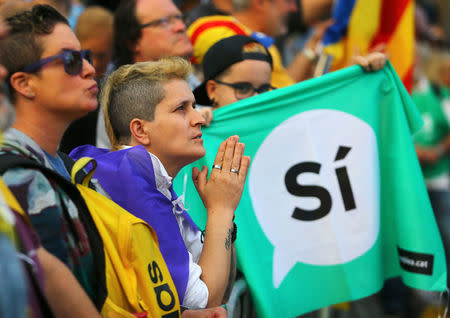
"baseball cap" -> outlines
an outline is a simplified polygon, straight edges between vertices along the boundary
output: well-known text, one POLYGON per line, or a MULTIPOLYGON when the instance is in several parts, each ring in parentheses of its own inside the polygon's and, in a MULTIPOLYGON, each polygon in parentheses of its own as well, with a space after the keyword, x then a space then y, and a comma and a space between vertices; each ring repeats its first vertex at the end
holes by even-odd
POLYGON ((204 82, 193 91, 197 103, 201 105, 211 105, 212 103, 207 94, 206 89, 206 82, 216 77, 234 64, 246 60, 259 60, 268 62, 273 68, 272 58, 267 49, 258 41, 248 36, 240 35, 235 35, 221 40, 214 44, 207 52, 204 57, 202 64, 204 78, 204 82))

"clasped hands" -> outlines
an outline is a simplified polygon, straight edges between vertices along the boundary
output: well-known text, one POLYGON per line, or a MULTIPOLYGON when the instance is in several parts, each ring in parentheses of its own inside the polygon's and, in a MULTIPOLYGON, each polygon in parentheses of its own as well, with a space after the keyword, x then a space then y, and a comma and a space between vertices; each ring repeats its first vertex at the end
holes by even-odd
POLYGON ((218 150, 209 179, 207 178, 208 172, 208 168, 203 166, 201 172, 197 167, 193 168, 192 175, 194 184, 209 214, 219 210, 226 210, 232 215, 237 207, 241 198, 250 163, 250 156, 244 156, 245 145, 239 142, 239 136, 231 136, 221 143, 218 150))

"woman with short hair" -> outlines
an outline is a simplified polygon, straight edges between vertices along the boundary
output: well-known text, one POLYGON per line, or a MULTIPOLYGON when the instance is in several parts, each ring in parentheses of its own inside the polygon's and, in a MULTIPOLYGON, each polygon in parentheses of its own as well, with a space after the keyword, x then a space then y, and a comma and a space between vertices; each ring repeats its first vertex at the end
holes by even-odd
POLYGON ((233 222, 234 212, 241 197, 251 158, 243 156, 244 147, 237 136, 230 137, 220 145, 210 177, 207 180, 208 168, 193 170, 193 180, 207 210, 208 217, 204 239, 201 232, 186 212, 181 200, 173 190, 172 181, 183 167, 203 157, 205 153, 201 129, 205 122, 203 118, 195 109, 195 99, 186 81, 187 77, 192 70, 190 64, 181 58, 168 58, 155 62, 144 62, 122 66, 111 75, 104 85, 101 100, 105 110, 105 123, 112 146, 112 151, 88 146, 79 147, 70 154, 74 158, 89 156, 95 158, 98 164, 95 176, 114 201, 133 214, 150 224, 157 233, 161 251, 169 268, 183 306, 190 308, 203 308, 222 304, 232 284, 235 268, 234 240, 236 235, 236 228, 233 222))

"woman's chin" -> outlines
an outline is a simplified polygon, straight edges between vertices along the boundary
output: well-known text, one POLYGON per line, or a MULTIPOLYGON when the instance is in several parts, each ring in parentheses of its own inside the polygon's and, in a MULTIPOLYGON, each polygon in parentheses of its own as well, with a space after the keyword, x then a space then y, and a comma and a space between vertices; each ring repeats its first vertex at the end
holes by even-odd
POLYGON ((202 151, 199 151, 192 155, 192 156, 189 160, 189 162, 185 165, 190 164, 204 157, 206 153, 205 149, 203 147, 202 151))

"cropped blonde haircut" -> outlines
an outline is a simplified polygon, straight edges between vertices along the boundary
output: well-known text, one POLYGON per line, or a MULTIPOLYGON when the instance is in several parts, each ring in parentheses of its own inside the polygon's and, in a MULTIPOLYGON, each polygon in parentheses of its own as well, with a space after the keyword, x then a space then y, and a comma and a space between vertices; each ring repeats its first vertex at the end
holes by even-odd
POLYGON ((140 62, 129 65, 123 65, 109 76, 103 85, 100 101, 104 109, 106 131, 111 144, 112 150, 118 150, 120 146, 129 143, 131 136, 130 127, 130 122, 135 118, 151 121, 154 117, 156 107, 165 97, 165 93, 163 85, 170 80, 179 79, 186 80, 188 76, 192 71, 192 67, 189 62, 179 57, 172 57, 162 59, 158 61, 146 62, 140 62))

